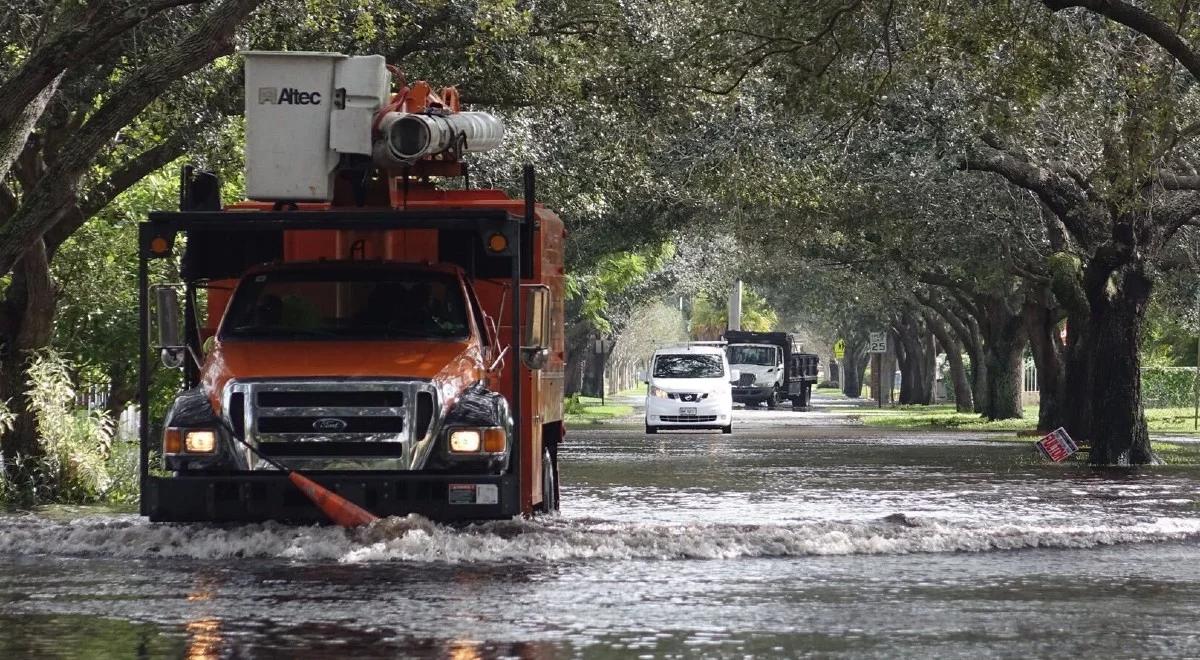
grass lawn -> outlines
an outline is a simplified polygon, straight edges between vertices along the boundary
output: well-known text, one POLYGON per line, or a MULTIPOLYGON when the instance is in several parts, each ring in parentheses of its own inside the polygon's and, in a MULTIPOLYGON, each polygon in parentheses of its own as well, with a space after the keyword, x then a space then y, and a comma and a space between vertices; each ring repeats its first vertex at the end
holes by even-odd
POLYGON ((599 397, 578 396, 580 407, 571 410, 571 404, 568 402, 568 411, 565 416, 568 426, 575 425, 597 424, 632 415, 634 410, 632 406, 625 402, 628 396, 644 394, 640 387, 615 394, 606 396, 603 406, 599 397))
MULTIPOLYGON (((999 435, 988 440, 1008 440, 1033 443, 1038 437, 1030 435, 1016 436, 1018 432, 1033 433, 1035 429, 1038 410, 1036 405, 1024 407, 1024 419, 988 421, 973 413, 957 413, 952 404, 924 406, 892 406, 881 409, 863 408, 854 412, 853 416, 860 418, 866 426, 901 429, 943 429, 1014 432, 1013 435, 999 435)), ((1148 426, 1152 433, 1194 433, 1194 408, 1162 408, 1146 410, 1148 426)), ((1153 443, 1153 450, 1168 464, 1200 464, 1200 443, 1172 443, 1167 435, 1153 443)), ((1086 459, 1082 452, 1079 457, 1086 459)))
MULTIPOLYGON (((1036 405, 1024 406, 1024 418, 1018 419, 988 421, 973 413, 957 413, 951 403, 926 406, 890 406, 882 409, 864 408, 855 411, 854 415, 862 419, 863 423, 868 426, 905 429, 946 428, 966 430, 1031 432, 1035 431, 1038 409, 1036 405)), ((1151 432, 1194 432, 1192 408, 1156 408, 1146 410, 1147 420, 1151 432)))
POLYGON ((818 394, 830 398, 845 398, 845 396, 841 389, 836 387, 823 388, 819 387, 815 387, 812 391, 813 394, 818 394))

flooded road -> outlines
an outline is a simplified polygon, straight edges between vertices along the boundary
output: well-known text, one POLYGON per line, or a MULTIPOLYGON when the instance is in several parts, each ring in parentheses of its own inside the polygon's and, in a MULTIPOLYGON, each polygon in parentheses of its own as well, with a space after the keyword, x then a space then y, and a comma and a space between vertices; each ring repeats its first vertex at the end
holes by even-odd
POLYGON ((642 434, 640 427, 573 429, 562 452, 563 513, 555 518, 448 528, 421 520, 391 519, 365 531, 261 525, 235 527, 152 525, 133 515, 77 510, 0 516, 0 657, 609 657, 1066 657, 1086 654, 1151 658, 1200 656, 1200 513, 1196 492, 1200 469, 1167 466, 1102 476, 1079 466, 1049 466, 1028 445, 989 439, 987 435, 898 433, 845 425, 831 401, 820 412, 740 411, 735 434, 642 434))

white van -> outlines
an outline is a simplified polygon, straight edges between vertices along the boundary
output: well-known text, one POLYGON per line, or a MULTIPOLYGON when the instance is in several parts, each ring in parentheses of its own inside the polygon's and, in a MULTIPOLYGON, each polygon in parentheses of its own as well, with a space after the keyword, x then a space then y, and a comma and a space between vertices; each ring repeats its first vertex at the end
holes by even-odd
POLYGON ((730 381, 738 376, 731 370, 723 347, 719 345, 691 345, 683 347, 663 348, 655 352, 645 379, 648 385, 645 408, 645 433, 653 434, 662 429, 705 428, 720 429, 724 434, 732 433, 732 397, 730 381))

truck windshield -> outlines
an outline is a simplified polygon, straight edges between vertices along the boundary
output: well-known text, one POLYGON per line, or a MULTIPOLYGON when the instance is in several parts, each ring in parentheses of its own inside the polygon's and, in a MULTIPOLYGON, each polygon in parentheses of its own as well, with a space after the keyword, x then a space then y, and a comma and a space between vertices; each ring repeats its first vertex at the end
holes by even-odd
POLYGON ((656 358, 653 375, 657 378, 709 378, 722 377, 724 370, 720 356, 708 354, 678 354, 676 355, 661 355, 656 358))
POLYGON ((468 334, 467 309, 460 284, 456 278, 447 274, 413 270, 368 268, 345 269, 315 268, 276 271, 248 276, 240 284, 230 304, 221 332, 223 338, 320 339, 440 339, 465 338, 468 334))
POLYGON ((730 345, 728 349, 728 359, 731 364, 738 364, 772 366, 776 365, 776 348, 771 346, 730 345))

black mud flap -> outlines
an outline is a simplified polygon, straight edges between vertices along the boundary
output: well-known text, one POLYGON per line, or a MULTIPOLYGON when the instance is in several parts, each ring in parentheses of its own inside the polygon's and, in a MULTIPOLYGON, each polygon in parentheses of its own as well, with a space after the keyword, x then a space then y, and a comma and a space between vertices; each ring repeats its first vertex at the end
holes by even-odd
MULTIPOLYGON (((417 514, 436 521, 466 521, 510 518, 520 513, 517 480, 511 475, 467 475, 419 474, 375 471, 353 472, 314 472, 304 472, 306 476, 380 517, 417 514)), ((172 477, 148 477, 142 491, 142 514, 157 522, 256 522, 270 520, 297 523, 329 522, 322 512, 281 473, 273 472, 219 474, 187 475, 172 477)))

